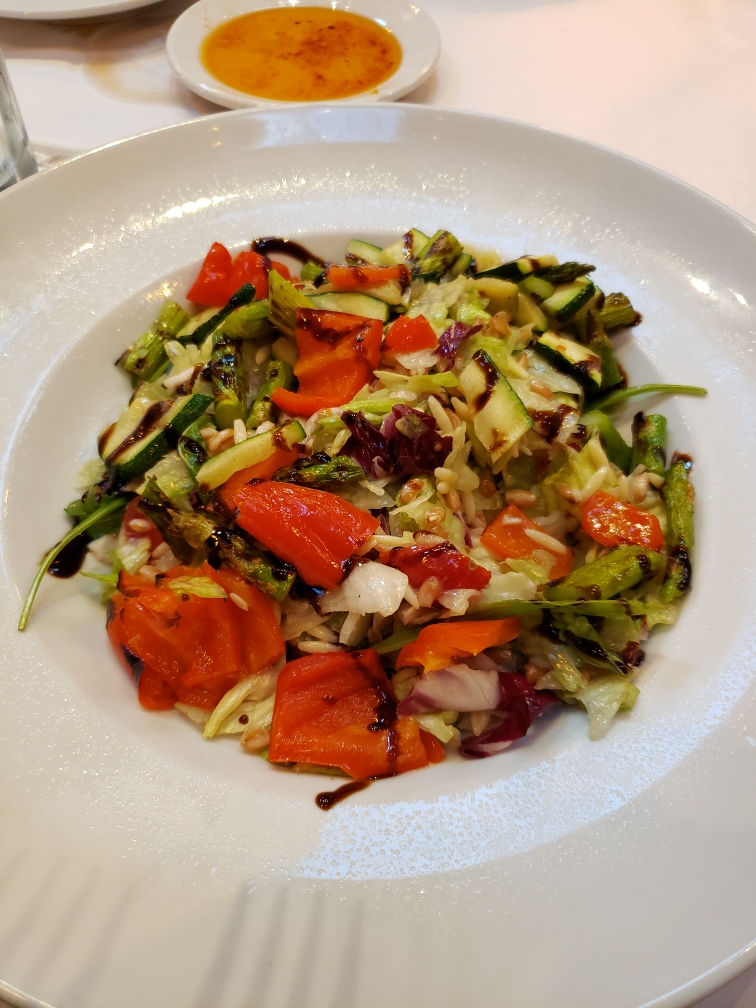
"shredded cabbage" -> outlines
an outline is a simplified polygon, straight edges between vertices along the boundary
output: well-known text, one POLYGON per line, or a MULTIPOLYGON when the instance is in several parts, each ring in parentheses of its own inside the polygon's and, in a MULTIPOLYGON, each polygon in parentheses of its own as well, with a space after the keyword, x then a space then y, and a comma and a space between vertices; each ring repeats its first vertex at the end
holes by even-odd
POLYGON ((151 543, 149 538, 141 537, 133 540, 128 540, 116 548, 115 553, 124 570, 130 574, 134 574, 149 561, 151 550, 151 543))
POLYGON ((589 736, 592 740, 599 740, 607 731, 611 721, 619 711, 631 711, 639 694, 639 688, 628 679, 620 675, 606 674, 597 677, 573 694, 587 711, 590 723, 589 736))
POLYGON ((99 482, 105 475, 105 465, 101 459, 98 458, 90 460, 82 465, 77 474, 73 483, 74 490, 87 490, 99 482))
POLYGON ((193 595, 201 598, 218 599, 224 599, 228 597, 226 592, 222 587, 210 578, 201 576, 197 577, 183 576, 167 581, 164 585, 179 595, 186 594, 193 595))
POLYGON ((243 701, 248 700, 257 702, 270 696, 275 690, 275 685, 278 672, 284 663, 280 662, 275 670, 251 675, 243 679, 224 695, 212 712, 204 728, 203 737, 208 738, 213 737, 218 731, 220 726, 239 706, 243 701))
POLYGON ((453 714, 455 720, 457 716, 457 712, 443 712, 439 713, 417 714, 412 716, 420 728, 434 735, 443 744, 447 744, 453 740, 459 741, 460 737, 460 731, 445 720, 445 716, 453 714))
POLYGON ((402 602, 409 583, 407 575, 391 567, 372 561, 366 561, 357 565, 343 582, 338 589, 324 593, 319 602, 320 611, 326 613, 341 611, 360 614, 379 613, 384 616, 392 615, 398 609, 402 602))

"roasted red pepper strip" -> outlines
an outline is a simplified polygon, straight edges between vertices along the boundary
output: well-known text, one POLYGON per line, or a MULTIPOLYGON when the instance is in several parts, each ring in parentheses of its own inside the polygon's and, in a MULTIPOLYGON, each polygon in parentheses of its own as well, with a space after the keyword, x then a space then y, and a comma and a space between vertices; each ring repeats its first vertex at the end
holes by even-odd
POLYGON ((278 449, 267 459, 234 474, 218 489, 217 498, 230 516, 236 507, 235 500, 236 492, 244 485, 252 480, 269 480, 281 468, 291 466, 302 456, 303 451, 298 444, 291 449, 278 449))
POLYGON ((420 768, 443 758, 443 751, 436 740, 428 741, 412 717, 396 717, 396 697, 375 650, 310 655, 288 663, 278 677, 268 758, 274 762, 299 762, 340 768, 354 778, 363 779, 392 775, 420 768))
POLYGON ((188 300, 201 305, 219 307, 225 305, 228 301, 244 284, 249 283, 255 287, 255 300, 268 298, 268 274, 271 268, 275 268, 284 279, 290 279, 289 271, 283 263, 274 262, 254 251, 242 251, 233 260, 229 252, 222 244, 215 241, 207 254, 194 283, 186 295, 188 300))
POLYGON ((240 678, 268 667, 284 652, 278 622, 270 602, 234 572, 223 568, 216 572, 206 563, 203 568, 176 567, 168 572, 156 587, 141 577, 121 572, 118 591, 111 600, 108 633, 116 652, 139 685, 140 702, 154 709, 170 706, 178 700, 191 705, 211 709, 240 678), (183 577, 209 577, 229 593, 233 592, 249 606, 246 612, 230 599, 204 598, 175 592, 168 585, 174 578, 183 577))
POLYGON ((179 699, 166 680, 152 667, 145 665, 139 676, 137 687, 139 703, 147 709, 158 710, 171 709, 179 699))
POLYGON ((542 532, 543 530, 514 505, 508 505, 488 527, 481 537, 481 543, 492 552, 505 559, 519 559, 530 557, 535 550, 544 550, 554 556, 555 560, 549 572, 549 579, 553 580, 567 575, 571 569, 573 557, 573 551, 565 546, 565 552, 559 553, 535 541, 527 535, 526 530, 542 532))
POLYGON ((312 309, 297 309, 295 336, 300 356, 294 370, 300 384, 297 394, 277 389, 272 396, 273 402, 292 416, 309 416, 318 409, 343 405, 351 400, 364 385, 373 380, 373 371, 378 365, 382 335, 382 324, 378 321, 339 312, 331 312, 312 309))
POLYGON ((334 590, 343 580, 343 565, 379 526, 379 521, 368 513, 325 491, 283 483, 263 481, 242 486, 235 495, 238 525, 253 536, 278 557, 294 565, 307 584, 334 590))
POLYGON ((343 291, 362 289, 368 287, 380 285, 388 281, 397 280, 404 284, 409 282, 409 272, 406 266, 401 264, 387 267, 366 265, 361 266, 345 265, 330 265, 326 273, 328 282, 335 288, 343 291))
POLYGON ((335 404, 332 397, 326 397, 298 392, 294 392, 284 389, 275 389, 272 393, 271 398, 274 403, 290 417, 309 417, 319 410, 329 408, 335 404))
MULTIPOLYGON (((274 260, 270 260, 270 268, 276 271, 280 276, 289 281, 293 279, 287 266, 282 262, 274 260)), ((294 283, 299 282, 298 278, 294 278, 294 283)))
POLYGON ((661 550, 664 544, 664 538, 658 518, 649 512, 619 500, 604 491, 597 491, 584 505, 581 525, 584 531, 600 544, 607 546, 615 546, 624 544, 641 546, 656 551, 661 550))
POLYGON ((424 627, 415 642, 405 646, 397 656, 396 669, 414 665, 421 666, 426 673, 446 667, 467 657, 473 656, 488 648, 504 644, 514 639, 520 633, 520 621, 519 616, 500 620, 443 622, 424 627))
POLYGON ((141 621, 146 618, 150 628, 164 646, 158 653, 150 643, 146 654, 135 648, 140 656, 167 678, 175 691, 180 695, 180 687, 226 690, 243 675, 240 628, 235 616, 236 607, 226 599, 200 597, 190 594, 180 595, 167 586, 177 577, 207 577, 203 569, 176 567, 165 574, 162 585, 151 592, 143 592, 133 606, 127 606, 124 612, 126 626, 138 634, 141 621), (167 670, 174 668, 175 661, 180 669, 180 685, 168 677, 167 670))
MULTIPOLYGON (((161 693, 156 687, 156 677, 161 678, 170 688, 176 699, 191 705, 211 709, 241 676, 241 668, 233 675, 210 679, 203 683, 190 685, 184 682, 184 675, 192 670, 192 660, 188 659, 186 643, 176 639, 166 639, 165 631, 170 627, 171 619, 176 627, 182 618, 197 619, 202 612, 196 604, 191 609, 169 589, 151 589, 141 577, 146 591, 131 591, 125 603, 119 606, 119 594, 113 597, 113 617, 108 624, 108 634, 119 657, 138 683, 145 670, 150 670, 145 686, 140 692, 140 701, 151 700, 144 705, 154 707, 159 705, 161 693), (173 594, 176 601, 168 597, 173 594)), ((162 697, 164 706, 168 706, 169 694, 165 691, 162 697)))
POLYGON ((428 321, 421 315, 411 319, 404 316, 396 320, 389 328, 384 338, 383 350, 403 354, 436 347, 438 343, 437 335, 428 321))
POLYGON ((227 249, 221 243, 213 242, 203 262, 198 275, 196 279, 186 295, 188 300, 204 306, 221 306, 226 304, 232 294, 229 281, 232 269, 232 258, 227 249))
POLYGON ((230 291, 227 300, 247 282, 255 287, 255 300, 261 300, 268 297, 268 273, 271 267, 270 260, 254 251, 245 251, 238 254, 234 260, 229 279, 229 287, 230 291))
POLYGON ((285 647, 279 628, 279 622, 271 602, 256 588, 250 584, 237 572, 226 567, 215 570, 206 562, 203 566, 203 573, 224 588, 229 597, 233 594, 248 606, 246 610, 230 599, 237 611, 231 614, 241 628, 241 654, 245 675, 255 674, 269 668, 284 652, 285 647))
POLYGON ((430 576, 437 579, 443 591, 458 589, 466 589, 483 590, 491 580, 491 573, 475 564, 450 543, 444 542, 432 547, 395 547, 386 556, 385 562, 408 575, 411 587, 417 590, 430 576))
MULTIPOLYGON (((177 702, 178 697, 160 673, 145 663, 131 647, 123 616, 123 609, 131 600, 118 591, 111 599, 108 606, 107 629, 108 636, 115 651, 127 671, 132 677, 137 685, 139 702, 143 707, 154 710, 169 709, 177 702)), ((147 584, 144 579, 140 579, 146 588, 147 584)))

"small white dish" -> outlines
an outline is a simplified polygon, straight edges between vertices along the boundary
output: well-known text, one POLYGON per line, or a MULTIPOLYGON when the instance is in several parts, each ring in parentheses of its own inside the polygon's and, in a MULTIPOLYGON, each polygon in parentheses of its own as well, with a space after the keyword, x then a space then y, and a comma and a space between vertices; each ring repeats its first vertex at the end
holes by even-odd
POLYGON ((111 0, 104 2, 100 0, 0 0, 0 17, 31 20, 50 21, 64 20, 79 24, 87 24, 103 20, 114 20, 129 16, 130 12, 142 8, 156 6, 162 0, 111 0))
POLYGON ((202 45, 209 33, 226 21, 261 10, 279 7, 326 7, 364 16, 390 30, 401 46, 402 58, 399 67, 388 79, 376 87, 342 99, 338 103, 363 103, 367 101, 391 101, 401 98, 420 85, 432 72, 440 54, 440 39, 434 23, 426 13, 408 0, 330 0, 329 4, 318 0, 200 0, 178 17, 168 34, 166 44, 168 59, 179 78, 188 88, 204 98, 231 109, 280 106, 288 103, 261 97, 240 91, 221 82, 206 69, 201 58, 202 45))

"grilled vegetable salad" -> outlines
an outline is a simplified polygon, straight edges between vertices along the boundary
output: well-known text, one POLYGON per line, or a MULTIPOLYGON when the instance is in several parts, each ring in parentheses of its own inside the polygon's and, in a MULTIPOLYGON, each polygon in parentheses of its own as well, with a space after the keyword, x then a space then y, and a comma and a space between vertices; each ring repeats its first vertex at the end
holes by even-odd
POLYGON ((172 300, 118 361, 135 388, 129 402, 99 440, 99 457, 80 473, 82 496, 66 508, 76 525, 45 559, 23 610, 22 630, 44 572, 70 574, 88 549, 108 605, 107 632, 146 709, 178 708, 209 737, 240 734, 243 749, 297 770, 339 772, 363 781, 425 767, 454 749, 469 759, 493 756, 524 735, 542 711, 564 705, 587 712, 590 737, 601 737, 617 712, 631 710, 639 693, 635 678, 651 628, 675 621, 677 600, 691 587, 693 495, 688 456, 667 453, 665 416, 637 412, 629 444, 613 424, 611 412, 631 397, 660 392, 704 395, 701 388, 662 385, 626 386, 611 336, 641 319, 625 295, 600 290, 592 266, 544 255, 509 260, 467 249, 447 230, 428 236, 414 228, 386 249, 354 239, 341 263, 326 263, 286 239, 262 239, 234 258, 219 242, 212 246, 186 299, 200 309, 190 316, 172 300), (298 279, 266 253, 290 253, 303 264, 298 279))

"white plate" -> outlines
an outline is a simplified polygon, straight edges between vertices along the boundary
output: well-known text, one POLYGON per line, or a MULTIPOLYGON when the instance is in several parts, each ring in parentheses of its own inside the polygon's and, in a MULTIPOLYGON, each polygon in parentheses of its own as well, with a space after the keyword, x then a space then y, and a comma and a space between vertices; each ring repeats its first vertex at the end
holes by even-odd
POLYGON ((750 225, 685 185, 617 154, 544 130, 496 119, 405 105, 313 106, 219 115, 137 138, 67 163, 0 195, 0 328, 5 371, 0 423, 4 432, 0 649, 0 968, 13 1004, 31 1005, 10 987, 58 1008, 285 1008, 364 1008, 479 1004, 513 1008, 680 1008, 752 963, 756 936, 756 806, 755 571, 753 417, 756 406, 756 364, 753 359, 756 238, 750 225), (440 226, 509 255, 540 250, 595 263, 604 290, 625 290, 645 317, 622 351, 632 377, 709 385, 710 397, 659 402, 670 420, 670 443, 696 459, 697 545, 695 585, 675 628, 655 634, 640 676, 640 704, 599 743, 590 743, 579 711, 543 719, 531 736, 497 758, 444 764, 378 783, 324 815, 312 801, 323 780, 277 771, 228 740, 208 744, 178 715, 144 713, 104 639, 103 614, 90 583, 46 581, 26 634, 14 630, 19 607, 40 555, 66 528, 60 508, 74 496, 69 481, 127 391, 111 362, 151 318, 164 294, 182 290, 212 239, 239 247, 258 234, 296 236, 328 255, 352 235, 385 239, 413 224, 428 232, 440 226))
POLYGON ((129 12, 142 8, 156 6, 162 0, 110 0, 106 2, 99 0, 0 0, 0 17, 34 20, 54 21, 61 20, 74 21, 81 24, 87 24, 98 19, 125 17, 129 12))
POLYGON ((171 27, 166 40, 166 49, 169 61, 184 84, 202 97, 232 109, 252 107, 278 107, 284 103, 263 98, 237 90, 224 84, 206 70, 201 59, 201 46, 208 34, 225 21, 262 9, 297 6, 327 6, 335 10, 343 10, 369 18, 393 32, 402 49, 402 60, 394 74, 374 89, 341 100, 337 103, 363 103, 367 101, 393 101, 407 94, 422 83, 434 70, 440 51, 440 41, 435 25, 426 13, 408 0, 332 0, 327 4, 313 0, 200 0, 184 12, 171 27))

